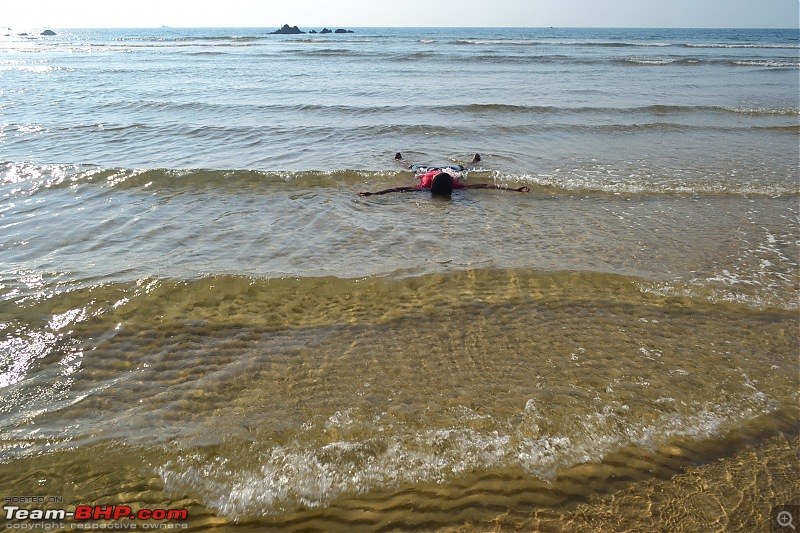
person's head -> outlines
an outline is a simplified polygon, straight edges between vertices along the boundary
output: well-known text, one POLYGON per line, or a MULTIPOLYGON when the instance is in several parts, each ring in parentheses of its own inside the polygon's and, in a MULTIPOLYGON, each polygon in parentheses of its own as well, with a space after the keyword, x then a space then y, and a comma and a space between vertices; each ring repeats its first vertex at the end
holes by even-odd
POLYGON ((452 177, 449 173, 441 172, 433 178, 431 185, 431 193, 434 195, 450 196, 452 192, 452 177))

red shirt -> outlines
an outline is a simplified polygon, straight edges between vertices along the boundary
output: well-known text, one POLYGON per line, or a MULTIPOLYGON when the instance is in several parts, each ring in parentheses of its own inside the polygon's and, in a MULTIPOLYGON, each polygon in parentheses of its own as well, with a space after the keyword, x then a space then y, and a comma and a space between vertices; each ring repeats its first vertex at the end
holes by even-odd
MULTIPOLYGON (((433 178, 441 172, 440 170, 434 169, 420 176, 419 175, 420 183, 416 188, 420 189, 427 188, 431 188, 432 184, 433 178)), ((452 186, 453 189, 457 189, 464 188, 465 185, 459 181, 454 177, 451 176, 452 186)))

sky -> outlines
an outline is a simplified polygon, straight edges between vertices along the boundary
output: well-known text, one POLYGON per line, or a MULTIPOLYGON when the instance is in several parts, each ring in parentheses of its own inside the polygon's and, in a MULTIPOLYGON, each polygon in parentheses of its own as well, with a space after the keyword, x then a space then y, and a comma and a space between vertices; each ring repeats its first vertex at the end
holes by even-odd
POLYGON ((277 28, 284 24, 310 29, 335 26, 344 28, 365 27, 593 27, 800 28, 800 0, 405 0, 390 2, 383 0, 0 0, 0 25, 14 29, 47 28, 182 27, 252 27, 277 28))

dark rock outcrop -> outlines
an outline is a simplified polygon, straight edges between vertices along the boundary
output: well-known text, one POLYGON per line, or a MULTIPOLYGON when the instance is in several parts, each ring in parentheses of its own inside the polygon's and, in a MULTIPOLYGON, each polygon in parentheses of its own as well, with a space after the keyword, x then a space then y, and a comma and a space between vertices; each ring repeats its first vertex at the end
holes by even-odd
MULTIPOLYGON (((270 34, 305 34, 306 32, 302 31, 296 26, 289 26, 288 24, 284 24, 283 27, 276 31, 270 32, 270 34)), ((311 30, 307 33, 314 34, 330 34, 334 33, 339 34, 350 34, 355 33, 351 30, 337 29, 334 31, 324 27, 321 31, 311 30)))
POLYGON ((306 33, 302 31, 296 26, 291 27, 286 24, 284 24, 282 28, 269 34, 303 34, 306 33))
POLYGON ((43 31, 41 34, 43 36, 54 36, 57 34, 53 31, 48 29, 48 30, 43 31))

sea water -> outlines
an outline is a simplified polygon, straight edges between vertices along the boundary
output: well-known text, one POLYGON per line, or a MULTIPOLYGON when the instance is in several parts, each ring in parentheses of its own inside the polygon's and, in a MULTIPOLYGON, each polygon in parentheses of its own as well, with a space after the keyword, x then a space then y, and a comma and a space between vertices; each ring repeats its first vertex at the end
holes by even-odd
POLYGON ((350 530, 435 529, 767 529, 775 506, 798 503, 798 331, 800 236, 800 38, 797 30, 432 29, 356 28, 352 34, 269 35, 266 29, 164 29, 58 30, 53 38, 9 29, 0 44, 0 493, 64 498, 71 503, 188 509, 190 527, 350 530), (462 189, 445 201, 420 191, 365 198, 356 193, 418 183, 406 164, 468 164, 476 152, 482 160, 457 176, 465 182, 531 187, 530 193, 462 189))

